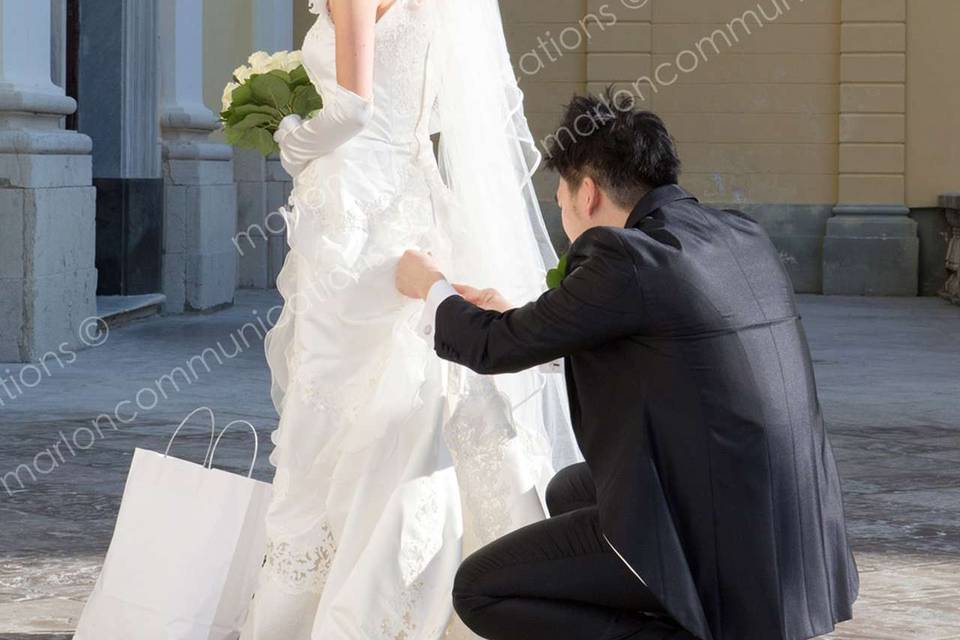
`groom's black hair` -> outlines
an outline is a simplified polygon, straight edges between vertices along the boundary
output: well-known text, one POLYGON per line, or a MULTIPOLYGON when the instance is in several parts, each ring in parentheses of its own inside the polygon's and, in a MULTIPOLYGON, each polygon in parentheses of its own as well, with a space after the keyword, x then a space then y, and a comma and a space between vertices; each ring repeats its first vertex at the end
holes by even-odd
POLYGON ((546 167, 556 171, 575 189, 579 187, 584 177, 589 176, 621 207, 632 209, 649 190, 678 182, 681 164, 674 141, 660 117, 651 112, 636 109, 634 96, 626 91, 616 92, 610 87, 601 95, 576 95, 568 105, 560 129, 546 140, 546 167))

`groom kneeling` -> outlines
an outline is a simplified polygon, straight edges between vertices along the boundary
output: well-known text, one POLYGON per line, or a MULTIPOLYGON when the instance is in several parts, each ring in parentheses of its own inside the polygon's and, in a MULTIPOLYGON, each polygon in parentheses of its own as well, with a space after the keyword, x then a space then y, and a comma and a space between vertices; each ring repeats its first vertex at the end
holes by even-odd
POLYGON ((466 558, 456 578, 453 603, 466 624, 479 635, 495 640, 606 640, 623 639, 792 640, 829 633, 838 621, 849 619, 858 588, 857 572, 846 538, 839 479, 818 404, 810 357, 788 278, 776 251, 758 224, 742 214, 709 209, 676 185, 680 165, 671 138, 656 115, 635 111, 631 102, 581 97, 570 104, 559 141, 591 119, 593 132, 551 149, 548 165, 562 175, 557 197, 571 245, 568 272, 562 284, 528 305, 513 310, 496 292, 449 286, 430 256, 410 251, 401 259, 396 278, 400 291, 435 306, 435 347, 439 356, 486 374, 513 372, 564 357, 574 429, 587 463, 560 471, 545 496, 552 517, 512 533, 466 558))

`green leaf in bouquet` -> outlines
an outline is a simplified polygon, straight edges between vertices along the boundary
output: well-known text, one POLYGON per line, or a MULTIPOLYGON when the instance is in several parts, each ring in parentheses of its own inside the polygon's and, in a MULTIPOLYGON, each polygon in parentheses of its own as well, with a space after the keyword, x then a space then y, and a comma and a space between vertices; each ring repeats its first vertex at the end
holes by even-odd
POLYGON ((291 77, 289 73, 283 70, 279 69, 268 71, 268 75, 272 75, 280 79, 289 87, 292 85, 292 81, 291 77))
POLYGON ((288 83, 275 75, 267 74, 253 76, 249 83, 254 97, 258 104, 265 105, 270 105, 280 109, 289 104, 292 96, 288 83))
POLYGON ((292 86, 296 87, 308 85, 312 85, 304 65, 301 65, 289 73, 292 86))
POLYGON ((226 126, 224 129, 224 136, 227 143, 232 146, 238 146, 240 142, 247 130, 239 130, 231 126, 226 126))
POLYGON ((244 117, 241 121, 231 127, 237 130, 243 131, 251 129, 262 129, 268 125, 276 122, 275 118, 269 115, 258 113, 250 113, 244 117))
POLYGON ((255 149, 259 151, 266 157, 277 150, 277 146, 271 134, 267 131, 263 129, 247 129, 237 144, 240 148, 255 149))
POLYGON ((232 93, 232 99, 231 108, 234 109, 240 106, 252 103, 254 98, 249 82, 248 82, 235 89, 232 93))
POLYGON ((290 105, 292 112, 303 117, 307 115, 311 110, 311 103, 316 97, 316 90, 311 86, 299 86, 294 89, 292 99, 290 105))
POLYGON ((278 123, 282 117, 281 113, 274 107, 257 105, 242 105, 233 109, 226 122, 230 126, 235 126, 246 118, 249 114, 262 114, 271 117, 274 123, 278 123))
POLYGON ((308 103, 308 108, 310 113, 321 110, 323 107, 323 99, 311 86, 312 92, 310 99, 308 103))
POLYGON ((312 117, 323 108, 323 99, 317 92, 313 85, 304 88, 303 94, 296 106, 295 112, 306 118, 312 117))
POLYGON ((260 113, 276 117, 280 115, 280 111, 274 107, 265 105, 259 105, 250 104, 237 107, 234 111, 237 114, 248 115, 252 113, 260 113))

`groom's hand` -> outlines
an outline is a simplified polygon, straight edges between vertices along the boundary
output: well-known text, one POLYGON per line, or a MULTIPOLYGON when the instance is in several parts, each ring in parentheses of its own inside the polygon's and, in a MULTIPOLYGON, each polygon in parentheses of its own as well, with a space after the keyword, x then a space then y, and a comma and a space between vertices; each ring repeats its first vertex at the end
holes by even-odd
POLYGON ((427 253, 414 250, 407 250, 399 260, 396 275, 396 287, 401 294, 414 299, 426 299, 431 287, 437 282, 444 279, 437 263, 432 256, 427 253))
POLYGON ((502 313, 515 307, 495 289, 478 289, 467 285, 459 284, 454 284, 454 289, 468 302, 482 309, 490 311, 496 311, 502 313))

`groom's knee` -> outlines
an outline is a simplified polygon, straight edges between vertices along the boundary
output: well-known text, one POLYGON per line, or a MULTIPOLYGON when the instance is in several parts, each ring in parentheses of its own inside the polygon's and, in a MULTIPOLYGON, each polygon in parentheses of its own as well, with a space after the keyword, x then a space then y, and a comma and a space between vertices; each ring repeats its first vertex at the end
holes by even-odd
POLYGON ((584 463, 580 463, 565 468, 557 473, 548 484, 544 497, 550 516, 556 516, 580 508, 593 505, 595 499, 591 488, 588 483, 592 484, 588 469, 584 463))
POLYGON ((565 511, 568 503, 568 498, 570 487, 568 475, 563 469, 553 477, 548 484, 545 494, 545 501, 550 515, 553 516, 559 515, 565 511))
POLYGON ((490 601, 488 597, 480 593, 478 582, 482 572, 482 562, 476 553, 464 560, 455 576, 453 592, 453 606, 459 617, 470 629, 475 631, 478 623, 476 614, 490 601))

